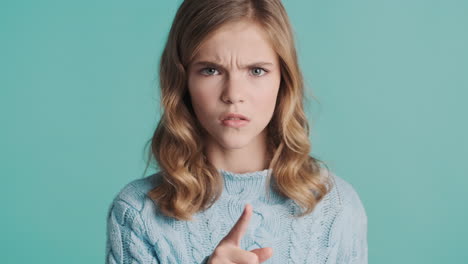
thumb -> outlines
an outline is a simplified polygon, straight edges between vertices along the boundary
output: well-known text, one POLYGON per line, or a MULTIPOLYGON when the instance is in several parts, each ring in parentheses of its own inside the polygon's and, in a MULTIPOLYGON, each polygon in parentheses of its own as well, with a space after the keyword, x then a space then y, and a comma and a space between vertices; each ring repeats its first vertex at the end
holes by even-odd
POLYGON ((265 247, 267 248, 260 248, 251 250, 250 252, 255 253, 258 257, 260 263, 261 263, 265 261, 271 257, 273 252, 273 249, 269 247, 265 247))

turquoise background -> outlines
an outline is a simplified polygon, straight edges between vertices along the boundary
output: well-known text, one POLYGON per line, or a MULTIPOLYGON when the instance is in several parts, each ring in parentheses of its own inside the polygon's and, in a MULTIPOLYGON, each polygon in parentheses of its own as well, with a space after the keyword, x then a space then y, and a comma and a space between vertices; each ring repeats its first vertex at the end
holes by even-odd
MULTIPOLYGON (((468 147, 467 103, 468 89, 468 0, 403 0, 307 1, 289 0, 284 3, 293 23, 302 68, 309 90, 319 101, 311 100, 308 112, 312 126, 312 154, 327 162, 336 174, 349 181, 359 193, 368 213, 369 263, 462 263, 468 259, 468 171, 467 167, 468 147)), ((142 177, 145 165, 144 144, 150 139, 158 121, 157 65, 171 23, 180 1, 3 1, 0 5, 0 123, 1 197, 2 202, 0 246, 2 263, 104 263, 107 209, 114 195, 129 181, 142 177)))

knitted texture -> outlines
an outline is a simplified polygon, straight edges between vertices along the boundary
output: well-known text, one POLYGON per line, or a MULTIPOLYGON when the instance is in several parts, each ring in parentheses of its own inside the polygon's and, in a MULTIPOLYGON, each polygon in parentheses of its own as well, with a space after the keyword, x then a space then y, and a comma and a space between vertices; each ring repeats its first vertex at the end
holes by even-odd
POLYGON ((157 173, 128 183, 116 196, 109 209, 107 223, 106 263, 156 263, 160 264, 193 263, 205 263, 220 241, 230 230, 239 218, 246 203, 252 204, 253 209, 248 228, 241 241, 240 246, 244 251, 264 247, 273 247, 273 257, 262 263, 271 264, 300 263, 317 264, 368 264, 367 229, 367 216, 363 205, 357 193, 350 183, 326 170, 326 177, 332 177, 333 186, 331 190, 317 205, 312 213, 300 218, 293 217, 300 209, 295 202, 274 192, 268 182, 272 170, 259 171, 239 174, 222 170, 218 170, 224 178, 224 187, 222 195, 211 208, 193 215, 193 221, 182 221, 163 215, 155 203, 145 194, 154 187, 160 175, 157 173))

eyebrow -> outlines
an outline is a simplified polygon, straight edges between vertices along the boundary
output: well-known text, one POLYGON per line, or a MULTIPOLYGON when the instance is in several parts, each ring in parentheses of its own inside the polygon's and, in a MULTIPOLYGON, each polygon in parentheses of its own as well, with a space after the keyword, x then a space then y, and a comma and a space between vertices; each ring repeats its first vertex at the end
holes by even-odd
MULTIPOLYGON (((203 66, 219 68, 225 70, 227 69, 222 65, 214 62, 206 61, 199 61, 192 64, 195 66, 203 66)), ((266 62, 255 62, 250 64, 242 66, 241 68, 248 68, 257 67, 268 66, 272 66, 273 64, 274 63, 266 62)))

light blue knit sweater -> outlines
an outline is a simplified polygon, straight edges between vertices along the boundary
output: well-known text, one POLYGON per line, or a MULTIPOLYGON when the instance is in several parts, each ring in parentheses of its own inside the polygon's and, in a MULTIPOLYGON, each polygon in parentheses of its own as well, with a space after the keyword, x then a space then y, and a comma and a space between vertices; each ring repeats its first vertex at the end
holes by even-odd
POLYGON ((220 199, 208 210, 194 214, 194 221, 179 221, 162 215, 152 201, 146 194, 156 184, 152 180, 158 179, 158 173, 131 182, 124 187, 115 198, 110 207, 107 220, 106 263, 158 263, 163 264, 174 263, 205 263, 220 241, 229 231, 241 215, 246 203, 250 203, 254 207, 248 228, 240 243, 241 249, 248 250, 263 247, 273 247, 273 257, 262 263, 273 264, 297 263, 324 264, 368 264, 367 229, 367 216, 363 205, 356 191, 348 182, 332 173, 324 173, 334 180, 334 187, 317 206, 312 213, 302 218, 292 218, 292 214, 298 212, 299 208, 292 200, 281 197, 275 192, 268 198, 265 188, 269 170, 265 170, 240 174, 219 170, 224 179, 224 190, 220 199))

